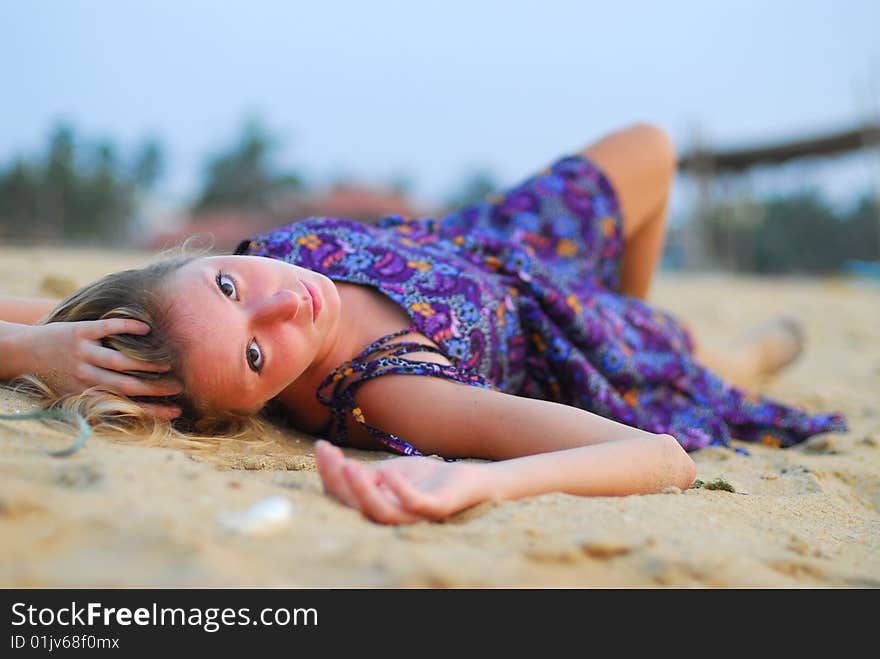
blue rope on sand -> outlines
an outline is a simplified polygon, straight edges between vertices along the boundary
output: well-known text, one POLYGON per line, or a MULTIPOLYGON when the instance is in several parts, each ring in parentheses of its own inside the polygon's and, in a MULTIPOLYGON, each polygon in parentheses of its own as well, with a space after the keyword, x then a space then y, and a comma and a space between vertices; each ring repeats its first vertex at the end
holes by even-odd
POLYGON ((79 413, 75 413, 58 410, 43 410, 30 413, 9 415, 5 414, 0 414, 0 420, 29 420, 52 419, 71 419, 75 420, 79 423, 80 429, 79 435, 71 446, 65 449, 50 451, 41 444, 39 446, 50 455, 56 457, 63 457, 71 455, 80 449, 84 444, 91 431, 90 427, 84 418, 79 413))

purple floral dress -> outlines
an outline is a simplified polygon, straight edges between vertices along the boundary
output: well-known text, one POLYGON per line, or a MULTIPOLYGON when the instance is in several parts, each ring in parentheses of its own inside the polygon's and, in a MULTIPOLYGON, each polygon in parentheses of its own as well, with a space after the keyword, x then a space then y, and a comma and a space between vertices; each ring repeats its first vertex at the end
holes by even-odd
POLYGON ((413 320, 411 328, 434 341, 453 366, 404 359, 401 355, 427 348, 413 341, 389 346, 389 340, 405 332, 382 337, 329 376, 315 395, 332 409, 338 443, 345 444, 345 415, 349 413, 392 451, 418 455, 417 446, 368 424, 353 395, 364 381, 390 373, 444 377, 475 386, 572 405, 643 430, 674 435, 686 450, 730 443, 730 438, 786 447, 822 432, 848 430, 844 418, 836 414, 812 414, 731 385, 692 358, 693 340, 672 315, 618 291, 623 242, 621 210, 609 181, 593 163, 579 156, 567 156, 514 188, 452 213, 441 219, 388 216, 374 226, 337 218, 307 218, 242 242, 234 253, 277 258, 321 273, 333 280, 373 286, 399 304, 413 320))

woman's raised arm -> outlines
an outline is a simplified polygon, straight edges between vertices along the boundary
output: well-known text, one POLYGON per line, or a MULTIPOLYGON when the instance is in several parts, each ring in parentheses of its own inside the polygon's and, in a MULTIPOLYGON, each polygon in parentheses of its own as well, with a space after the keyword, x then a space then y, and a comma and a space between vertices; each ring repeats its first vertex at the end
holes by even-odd
POLYGON ((31 325, 35 325, 55 308, 60 300, 49 298, 25 297, 0 295, 0 321, 31 325))
MULTIPOLYGON (((174 381, 149 381, 125 374, 121 371, 140 371, 163 372, 168 368, 144 363, 101 345, 101 339, 108 335, 122 333, 145 334, 150 331, 149 326, 137 320, 119 318, 89 321, 51 323, 43 325, 37 324, 52 311, 59 301, 55 299, 0 296, 0 380, 10 380, 19 375, 30 374, 37 375, 58 394, 78 393, 92 386, 107 387, 127 396, 165 396, 180 393, 181 385, 174 381)), ((181 413, 178 407, 139 402, 141 407, 158 418, 173 419, 181 413)))

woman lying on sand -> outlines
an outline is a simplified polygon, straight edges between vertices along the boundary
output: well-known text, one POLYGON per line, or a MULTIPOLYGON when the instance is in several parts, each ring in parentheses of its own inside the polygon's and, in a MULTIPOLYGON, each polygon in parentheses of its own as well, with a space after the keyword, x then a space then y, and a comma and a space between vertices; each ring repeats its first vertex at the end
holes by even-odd
POLYGON ((439 219, 389 217, 372 226, 335 218, 309 218, 244 241, 231 256, 181 257, 105 277, 60 301, 6 299, 0 310, 3 363, 0 378, 31 374, 27 379, 50 403, 81 412, 95 428, 142 432, 152 424, 201 434, 223 432, 271 407, 282 411, 295 427, 343 446, 387 450, 407 456, 365 466, 324 440, 315 445, 318 468, 326 491, 378 522, 399 523, 441 518, 490 498, 511 499, 553 491, 582 495, 626 495, 689 487, 696 469, 686 451, 739 439, 786 447, 819 433, 847 428, 841 415, 813 415, 741 389, 733 383, 781 369, 801 352, 800 335, 790 320, 770 323, 729 352, 709 352, 676 318, 644 302, 662 250, 667 204, 676 166, 674 150, 665 132, 641 123, 606 136, 507 191, 439 219), (441 461, 417 455, 494 459, 487 464, 441 461))

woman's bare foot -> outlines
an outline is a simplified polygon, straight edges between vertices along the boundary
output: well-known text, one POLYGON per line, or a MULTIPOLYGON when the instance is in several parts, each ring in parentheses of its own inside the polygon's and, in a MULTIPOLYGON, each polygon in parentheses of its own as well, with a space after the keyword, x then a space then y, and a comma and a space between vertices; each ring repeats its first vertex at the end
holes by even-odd
POLYGON ((763 323, 745 333, 734 345, 733 350, 742 361, 755 375, 762 376, 775 374, 795 361, 803 351, 805 343, 805 334, 802 323, 795 317, 788 315, 782 315, 763 323))

